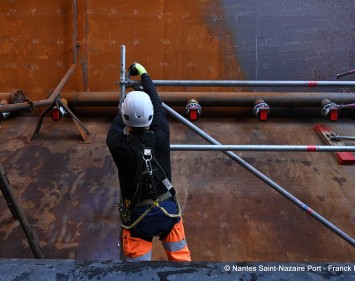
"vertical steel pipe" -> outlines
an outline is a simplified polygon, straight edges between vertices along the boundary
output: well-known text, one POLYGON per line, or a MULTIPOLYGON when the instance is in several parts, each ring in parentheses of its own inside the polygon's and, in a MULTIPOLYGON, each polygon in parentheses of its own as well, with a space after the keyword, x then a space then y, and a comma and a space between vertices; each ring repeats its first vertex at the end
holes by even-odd
POLYGON ((121 45, 121 62, 120 81, 120 99, 119 108, 121 108, 122 101, 124 100, 126 89, 126 50, 125 45, 121 45))
MULTIPOLYGON (((238 163, 243 167, 261 180, 275 190, 286 198, 300 208, 305 211, 332 231, 349 243, 353 246, 355 246, 355 240, 351 237, 319 214, 286 190, 266 176, 258 170, 238 156, 230 151, 224 151, 223 153, 230 157, 233 160, 238 163)), ((202 130, 189 121, 165 104, 163 103, 164 108, 171 116, 180 121, 185 125, 211 144, 221 145, 219 142, 207 134, 202 130)))
POLYGON ((75 0, 73 2, 73 64, 76 64, 77 60, 77 46, 76 48, 77 42, 76 44, 77 40, 77 1, 75 0))

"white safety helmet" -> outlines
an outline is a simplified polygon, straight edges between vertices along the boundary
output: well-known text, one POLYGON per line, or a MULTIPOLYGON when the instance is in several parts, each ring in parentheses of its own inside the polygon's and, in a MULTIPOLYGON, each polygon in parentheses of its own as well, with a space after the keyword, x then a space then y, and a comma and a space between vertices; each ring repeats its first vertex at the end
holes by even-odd
POLYGON ((123 121, 127 126, 132 127, 147 127, 151 124, 153 117, 153 106, 150 97, 145 92, 141 91, 133 91, 128 93, 123 101, 121 111, 123 121))

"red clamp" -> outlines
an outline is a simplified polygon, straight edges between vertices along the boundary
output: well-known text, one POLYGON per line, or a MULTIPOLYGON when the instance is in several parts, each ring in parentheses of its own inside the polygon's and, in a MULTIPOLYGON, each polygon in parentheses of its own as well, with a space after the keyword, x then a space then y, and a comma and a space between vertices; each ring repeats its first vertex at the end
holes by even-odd
MULTIPOLYGON (((63 107, 58 104, 58 102, 56 102, 52 109, 51 114, 52 119, 55 121, 59 121, 62 117, 66 115, 67 113, 63 107)), ((64 99, 61 100, 66 104, 67 104, 67 101, 64 99)))
POLYGON ((261 121, 266 121, 268 118, 269 113, 270 109, 269 105, 262 100, 256 100, 255 103, 255 107, 254 105, 253 112, 254 116, 259 117, 257 118, 261 121))
POLYGON ((334 122, 338 120, 339 110, 337 104, 334 103, 327 99, 322 101, 322 105, 321 114, 323 117, 327 117, 329 120, 334 122))
POLYGON ((63 114, 62 113, 63 108, 61 107, 57 108, 59 107, 55 106, 52 108, 51 115, 52 119, 55 121, 59 121, 61 118, 63 114))
POLYGON ((190 120, 193 121, 197 120, 199 115, 200 115, 202 111, 202 107, 200 105, 197 100, 193 99, 190 99, 185 109, 186 110, 186 114, 188 115, 190 120))

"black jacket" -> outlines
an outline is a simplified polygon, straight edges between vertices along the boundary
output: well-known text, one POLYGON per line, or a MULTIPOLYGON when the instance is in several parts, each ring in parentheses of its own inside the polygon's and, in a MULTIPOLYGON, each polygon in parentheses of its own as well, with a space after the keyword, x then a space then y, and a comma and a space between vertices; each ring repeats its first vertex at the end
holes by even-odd
MULTIPOLYGON (((124 125, 121 114, 119 112, 114 119, 111 127, 107 135, 106 143, 112 155, 114 161, 117 166, 122 198, 131 200, 134 194, 135 190, 134 182, 137 165, 136 155, 132 148, 127 143, 127 135, 123 134, 124 125)), ((154 132, 156 138, 154 147, 155 157, 160 163, 167 174, 167 178, 171 181, 170 147, 170 133, 168 121, 159 96, 155 87, 150 77, 146 74, 142 74, 141 78, 143 86, 143 90, 150 96, 154 109, 153 119, 151 124, 149 130, 154 132)), ((156 187, 159 196, 167 191, 167 190, 163 184, 159 183, 156 187)), ((142 139, 142 135, 137 135, 138 139, 142 139)))

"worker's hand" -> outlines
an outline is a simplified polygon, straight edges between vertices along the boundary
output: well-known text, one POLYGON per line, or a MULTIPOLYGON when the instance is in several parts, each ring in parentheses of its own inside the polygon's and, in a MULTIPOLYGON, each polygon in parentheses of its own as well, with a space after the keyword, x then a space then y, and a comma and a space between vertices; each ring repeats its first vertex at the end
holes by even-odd
POLYGON ((140 76, 145 73, 147 73, 146 69, 140 64, 139 63, 135 63, 131 65, 128 70, 130 73, 130 75, 135 76, 139 75, 140 76))

